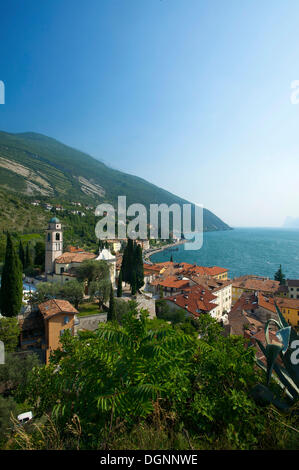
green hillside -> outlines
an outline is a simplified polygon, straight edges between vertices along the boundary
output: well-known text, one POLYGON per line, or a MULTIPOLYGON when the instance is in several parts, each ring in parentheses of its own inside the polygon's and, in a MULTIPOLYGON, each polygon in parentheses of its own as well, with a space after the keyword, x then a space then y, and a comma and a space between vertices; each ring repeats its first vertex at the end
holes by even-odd
MULTIPOLYGON (((65 145, 51 138, 39 134, 31 133, 12 134, 0 131, 0 189, 12 191, 21 197, 21 201, 36 198, 49 201, 64 202, 76 201, 93 205, 106 201, 115 203, 118 195, 126 195, 128 205, 135 202, 143 203, 147 208, 150 203, 182 204, 188 202, 138 177, 121 172, 111 168, 91 156, 65 145)), ((204 209, 204 229, 208 231, 213 230, 226 230, 231 228, 212 213, 204 209)), ((13 228, 18 229, 17 225, 13 228)))

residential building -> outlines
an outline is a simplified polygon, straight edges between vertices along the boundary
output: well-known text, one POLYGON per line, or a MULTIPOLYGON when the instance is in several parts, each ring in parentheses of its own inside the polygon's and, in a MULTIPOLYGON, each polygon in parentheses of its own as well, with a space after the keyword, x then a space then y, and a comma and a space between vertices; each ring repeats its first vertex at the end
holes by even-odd
POLYGON ((273 297, 266 295, 260 292, 244 292, 234 305, 231 310, 231 314, 234 314, 234 312, 244 312, 246 316, 256 320, 260 322, 264 326, 268 320, 273 319, 277 320, 278 316, 277 314, 273 297))
POLYGON ((53 299, 39 305, 38 307, 41 314, 43 316, 45 328, 45 339, 46 361, 48 363, 52 351, 60 348, 60 339, 66 330, 70 331, 73 336, 74 334, 74 316, 79 313, 68 301, 57 299, 53 299))
POLYGON ((279 281, 275 281, 268 278, 258 276, 250 275, 246 275, 238 278, 233 279, 232 286, 232 300, 233 306, 244 292, 252 293, 257 292, 261 292, 267 295, 272 295, 276 294, 280 286, 279 281))
POLYGON ((299 326, 299 299, 295 298, 277 297, 275 297, 275 300, 278 306, 285 318, 287 322, 291 325, 295 327, 299 326))
POLYGON ((293 280, 287 279, 285 285, 287 292, 288 297, 292 299, 299 299, 299 280, 293 280))
POLYGON ((197 274, 195 275, 191 275, 190 279, 193 283, 198 284, 209 290, 211 292, 217 297, 217 319, 220 320, 223 315, 231 310, 232 304, 232 280, 224 280, 208 276, 207 275, 203 276, 197 274))
POLYGON ((39 304, 38 308, 27 311, 25 314, 18 316, 21 333, 20 334, 20 346, 23 351, 30 350, 38 354, 42 361, 48 363, 51 352, 60 347, 60 339, 63 333, 67 330, 74 334, 75 315, 79 313, 68 301, 57 299, 53 299, 46 302, 39 304))
POLYGON ((232 303, 232 281, 227 279, 228 273, 228 269, 217 267, 206 267, 182 263, 165 262, 151 265, 144 264, 144 268, 146 275, 146 283, 145 290, 149 290, 155 295, 159 295, 162 287, 164 298, 176 294, 183 293, 189 288, 196 285, 200 285, 206 290, 212 292, 217 299, 217 307, 215 316, 219 321, 223 314, 230 311, 232 303))
POLYGON ((184 292, 185 290, 189 288, 191 284, 192 284, 188 278, 179 279, 177 276, 167 276, 169 277, 159 279, 155 279, 155 280, 151 282, 151 287, 153 295, 160 295, 161 288, 163 292, 163 297, 171 296, 175 294, 179 294, 184 292))
POLYGON ((104 241, 106 242, 110 245, 112 250, 114 253, 118 253, 120 252, 122 247, 122 243, 121 240, 117 239, 108 239, 104 241))
POLYGON ((166 301, 170 308, 174 310, 181 309, 185 310, 188 314, 198 318, 202 314, 208 314, 217 319, 217 297, 203 287, 198 285, 194 285, 183 293, 174 295, 166 298, 166 301))

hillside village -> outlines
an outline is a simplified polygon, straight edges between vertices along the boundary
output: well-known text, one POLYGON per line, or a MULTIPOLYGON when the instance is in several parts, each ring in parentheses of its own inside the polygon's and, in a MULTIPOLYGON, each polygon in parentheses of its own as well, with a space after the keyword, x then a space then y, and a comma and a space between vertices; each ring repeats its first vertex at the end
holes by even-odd
MULTIPOLYGON (((230 279, 228 269, 219 266, 206 267, 171 261, 158 263, 143 260, 141 286, 133 292, 130 284, 124 281, 122 276, 125 240, 105 240, 97 254, 72 246, 64 247, 62 224, 57 217, 52 217, 46 230, 45 241, 45 272, 36 278, 26 277, 27 290, 24 294, 22 311, 18 315, 20 330, 19 347, 21 351, 36 351, 44 362, 48 363, 52 352, 59 348, 61 336, 67 328, 74 336, 80 331, 95 331, 99 324, 106 321, 109 308, 109 296, 104 297, 100 311, 89 291, 87 280, 83 282, 84 287, 80 305, 75 306, 64 297, 54 298, 51 294, 45 297, 46 301, 33 304, 30 299, 36 290, 42 285, 52 284, 62 286, 77 279, 79 267, 89 262, 104 262, 108 267, 113 296, 118 300, 127 302, 131 299, 136 299, 139 307, 147 310, 151 318, 163 318, 171 323, 178 313, 183 317, 195 320, 204 315, 209 315, 222 325, 224 335, 237 335, 254 340, 258 338, 265 343, 264 329, 266 322, 271 318, 277 319, 275 301, 291 326, 299 327, 299 280, 288 280, 284 283, 250 274, 239 278, 230 279)), ((136 240, 136 244, 147 254, 151 252, 148 240, 136 240)))
MULTIPOLYGON (((203 354, 206 347, 211 348, 209 355, 199 362, 200 367, 209 367, 209 356, 213 372, 206 383, 217 394, 210 402, 211 393, 207 390, 209 403, 218 400, 231 407, 230 420, 243 429, 227 394, 235 393, 234 379, 228 377, 232 366, 235 374, 249 374, 238 383, 241 388, 252 388, 259 376, 254 361, 266 369, 268 360, 265 348, 270 340, 275 347, 282 348, 275 325, 270 326, 268 339, 264 330, 270 318, 278 321, 277 305, 288 323, 298 330, 299 320, 299 280, 284 280, 283 275, 275 280, 250 274, 230 280, 228 268, 216 266, 200 266, 183 262, 175 262, 171 254, 169 262, 151 263, 150 256, 158 249, 146 240, 100 240, 96 251, 89 251, 79 246, 65 245, 63 224, 56 215, 51 217, 45 230, 45 249, 38 252, 37 263, 45 268, 34 270, 23 267, 32 265, 27 243, 26 249, 7 234, 6 253, 1 282, 1 299, 0 336, 8 346, 6 369, 0 369, 0 412, 2 399, 7 413, 13 413, 23 425, 33 419, 32 409, 38 423, 40 418, 46 419, 54 413, 58 403, 69 403, 68 395, 73 387, 76 398, 72 398, 69 419, 73 419, 73 406, 79 407, 77 412, 81 417, 87 412, 84 395, 91 393, 90 399, 94 405, 98 395, 97 383, 103 383, 112 394, 116 383, 120 390, 128 390, 122 378, 130 376, 129 383, 135 383, 135 361, 139 362, 144 380, 155 383, 152 368, 159 378, 157 383, 169 383, 179 380, 179 375, 169 381, 170 375, 184 373, 183 386, 186 404, 190 402, 186 379, 196 366, 197 354, 203 354), (116 361, 113 375, 96 367, 99 360, 107 367, 111 360, 116 361), (56 372, 76 374, 65 390, 64 381, 56 372), (214 390, 226 381, 228 388, 224 395, 214 390), (96 374, 91 383, 84 384, 90 373, 96 374), (246 353, 245 344, 252 346, 253 356, 246 353), (50 401, 46 386, 55 391, 50 401), (61 389, 62 395, 59 399, 55 388, 61 389), (81 405, 80 393, 84 394, 83 409, 81 405), (222 353, 217 359, 211 351, 222 353), (224 378, 222 367, 228 368, 224 378), (164 371, 162 363, 165 359, 167 365, 164 371), (236 363, 244 365, 244 369, 237 367, 236 363), (80 377, 82 387, 76 384, 80 377), (133 343, 127 342, 131 334, 133 343), (145 340, 145 351, 141 346, 145 340), (17 397, 15 403, 10 397, 17 397)), ((140 406, 146 406, 149 414, 152 407, 152 392, 148 396, 142 383, 140 392, 123 403, 128 422, 132 413, 131 401, 137 409, 136 424, 140 418, 140 406)), ((0 442, 13 432, 8 414, 0 430, 0 442)), ((209 433, 214 434, 212 423, 226 423, 222 404, 212 421, 209 433)), ((99 444, 91 444, 89 425, 85 423, 83 448, 99 444)), ((107 402, 97 416, 107 420, 111 419, 105 410, 111 406, 107 402)), ((200 411, 198 417, 194 416, 194 431, 205 415, 200 411)), ((299 394, 293 380, 290 386, 291 394, 299 394)), ((255 446, 255 431, 251 431, 253 441, 244 445, 255 446)), ((234 439, 226 438, 235 448, 240 448, 234 439)), ((95 421, 101 434, 102 421, 95 421)), ((277 440, 276 431, 272 430, 271 439, 277 440)), ((176 446, 168 436, 167 446, 176 446)), ((184 408, 177 421, 184 419, 184 408)), ((242 439, 248 443, 247 430, 242 439)), ((176 397, 179 389, 175 385, 174 392, 176 397)), ((176 239, 173 244, 186 242, 176 239)), ((278 358, 278 365, 283 366, 282 360, 278 358)), ((257 401, 261 399, 257 387, 257 401)), ((171 246, 165 239, 164 246, 171 246)), ((90 420, 95 419, 92 410, 90 420)), ((43 432, 49 432, 47 425, 43 432)), ((223 432, 219 427, 218 436, 223 432)), ((285 446, 284 437, 281 446, 285 446)))

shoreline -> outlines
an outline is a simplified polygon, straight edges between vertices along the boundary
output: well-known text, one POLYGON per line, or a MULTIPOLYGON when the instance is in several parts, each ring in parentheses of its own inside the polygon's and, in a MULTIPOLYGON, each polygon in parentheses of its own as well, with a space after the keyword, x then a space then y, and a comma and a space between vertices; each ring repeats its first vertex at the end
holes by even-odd
POLYGON ((147 251, 144 255, 144 260, 153 264, 153 262, 149 259, 155 254, 161 252, 167 249, 175 247, 183 244, 186 243, 187 240, 180 240, 180 241, 166 245, 160 248, 155 249, 150 251, 147 251))

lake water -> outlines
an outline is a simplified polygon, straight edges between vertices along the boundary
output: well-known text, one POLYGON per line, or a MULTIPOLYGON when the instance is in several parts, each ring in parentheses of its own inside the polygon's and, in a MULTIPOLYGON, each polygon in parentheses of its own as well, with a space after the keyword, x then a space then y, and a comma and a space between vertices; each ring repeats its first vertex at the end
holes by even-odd
POLYGON ((185 250, 183 245, 178 246, 178 251, 165 250, 156 254, 151 257, 151 262, 158 262, 169 261, 172 254, 174 262, 185 262, 198 265, 209 266, 215 265, 229 269, 229 277, 235 277, 247 274, 254 274, 273 278, 275 273, 281 263, 283 271, 287 278, 299 278, 299 229, 254 228, 236 228, 230 231, 208 232, 204 233, 204 238, 203 247, 199 250, 185 250))

